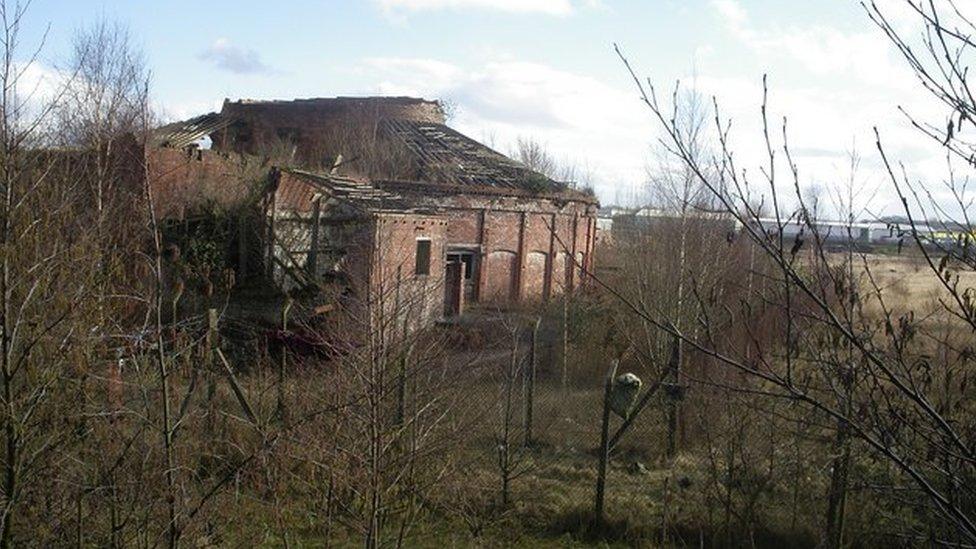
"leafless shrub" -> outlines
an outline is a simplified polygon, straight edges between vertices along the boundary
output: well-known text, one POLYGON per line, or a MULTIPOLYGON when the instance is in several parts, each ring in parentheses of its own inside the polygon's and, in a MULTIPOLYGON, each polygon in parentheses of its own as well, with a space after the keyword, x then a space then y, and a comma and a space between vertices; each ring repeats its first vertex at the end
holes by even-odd
MULTIPOLYGON (((608 286, 632 314, 665 334, 677 338, 719 368, 744 374, 751 382, 736 389, 803 405, 831 436, 833 457, 821 538, 832 547, 843 544, 850 469, 858 464, 876 463, 877 495, 892 499, 913 515, 889 535, 950 545, 976 542, 973 509, 972 411, 964 403, 968 353, 953 346, 947 333, 925 319, 930 314, 954 319, 956 329, 970 330, 973 320, 966 291, 949 263, 956 257, 969 269, 964 246, 933 248, 914 220, 931 217, 921 212, 946 212, 946 207, 891 164, 879 139, 877 148, 891 172, 891 184, 902 200, 914 243, 926 258, 932 276, 943 282, 939 310, 895 312, 890 308, 863 253, 853 249, 840 265, 832 261, 798 182, 783 120, 782 139, 773 138, 765 99, 762 112, 768 156, 758 182, 739 167, 728 126, 716 106, 713 131, 718 146, 713 154, 700 158, 677 121, 678 102, 666 107, 651 87, 634 77, 644 101, 663 130, 668 147, 684 164, 695 181, 706 188, 725 215, 735 218, 759 259, 761 283, 747 287, 735 303, 711 301, 701 291, 694 297, 693 324, 680 324, 680 316, 608 286), (758 191, 764 193, 778 227, 770 232, 759 227, 760 209, 752 200, 758 191), (756 324, 770 308, 779 316, 772 339, 756 340, 756 324), (866 314, 862 307, 867 295, 882 304, 879 314, 866 314), (730 337, 736 326, 746 327, 746 345, 730 337), (789 223, 804 227, 799 237, 784 236, 789 223), (789 188, 797 210, 786 210, 784 188, 789 188)), ((954 116, 946 131, 916 121, 922 133, 937 140, 969 168, 967 144, 954 129, 973 107, 962 73, 971 43, 956 28, 968 21, 952 2, 906 2, 927 29, 921 49, 909 48, 873 2, 867 9, 934 95, 944 100, 954 116)), ((969 235, 966 201, 958 201, 960 214, 943 226, 969 235)), ((961 186, 949 186, 962 196, 961 186)))

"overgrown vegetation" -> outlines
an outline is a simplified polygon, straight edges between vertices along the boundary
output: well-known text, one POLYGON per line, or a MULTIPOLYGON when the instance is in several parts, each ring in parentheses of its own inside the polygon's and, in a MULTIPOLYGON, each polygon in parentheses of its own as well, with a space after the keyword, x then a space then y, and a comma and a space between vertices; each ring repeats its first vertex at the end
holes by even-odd
MULTIPOLYGON (((837 252, 824 246, 786 145, 764 134, 770 159, 758 184, 737 168, 726 123, 693 96, 676 93, 667 107, 635 77, 649 112, 664 131, 665 149, 649 173, 656 204, 668 214, 617 238, 582 292, 514 312, 477 311, 461 324, 411 330, 428 287, 407 292, 397 280, 363 296, 347 315, 327 316, 290 295, 276 295, 266 303, 274 322, 230 315, 240 283, 234 241, 250 211, 209 210, 175 224, 158 218, 145 148, 153 123, 146 66, 121 26, 103 22, 79 33, 62 89, 43 104, 25 102, 17 37, 26 8, 0 1, 3 58, 0 80, 0 547, 23 546, 510 546, 639 545, 737 547, 976 545, 976 411, 974 407, 974 259, 966 246, 940 246, 919 236, 914 219, 938 217, 947 229, 971 231, 964 183, 950 180, 954 206, 930 203, 924 184, 904 178, 877 144, 908 217, 909 246, 883 258, 850 245, 837 252), (643 379, 641 398, 626 418, 613 418, 604 517, 594 517, 604 377, 611 362, 643 379), (770 196, 779 231, 757 230, 759 186, 770 196), (798 207, 782 207, 783 166, 798 207), (789 222, 806 227, 800 238, 783 237, 789 222)), ((928 30, 921 49, 910 47, 872 3, 866 10, 950 113, 950 124, 916 124, 965 171, 973 169, 973 146, 958 129, 976 119, 966 71, 976 29, 949 4, 908 0, 928 30)), ((392 176, 407 168, 394 149, 375 166, 340 165, 326 142, 315 162, 351 174, 392 176)), ((545 174, 545 151, 525 142, 522 161, 545 174)), ((349 139, 364 153, 378 146, 373 129, 349 139)))

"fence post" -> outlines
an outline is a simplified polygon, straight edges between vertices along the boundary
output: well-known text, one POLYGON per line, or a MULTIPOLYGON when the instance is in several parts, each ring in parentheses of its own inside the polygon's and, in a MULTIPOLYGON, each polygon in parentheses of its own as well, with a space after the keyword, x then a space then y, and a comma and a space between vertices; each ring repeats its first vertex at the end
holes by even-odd
POLYGON ((399 369, 397 373, 397 401, 395 421, 395 425, 401 426, 405 423, 406 407, 406 383, 409 349, 407 345, 407 334, 409 318, 409 312, 403 309, 401 298, 402 274, 402 266, 397 266, 396 274, 395 299, 395 321, 393 333, 396 334, 398 328, 400 328, 398 345, 398 363, 399 369), (401 324, 400 316, 404 317, 401 324))
POLYGON ((279 361, 277 386, 277 406, 276 410, 278 418, 283 420, 285 415, 284 390, 285 372, 287 364, 287 348, 286 337, 288 326, 288 316, 293 303, 292 297, 286 294, 281 313, 281 336, 282 342, 279 361))
POLYGON ((569 314, 568 305, 568 289, 564 291, 562 298, 562 321, 561 325, 562 333, 561 341, 562 345, 561 368, 561 389, 565 392, 567 388, 568 378, 568 318, 569 314))
POLYGON ((680 439, 680 430, 684 430, 681 421, 681 401, 682 397, 681 376, 682 348, 682 340, 675 335, 673 342, 668 366, 672 383, 668 385, 669 399, 667 410, 667 425, 666 456, 669 461, 675 457, 680 439))
POLYGON ((524 418, 525 424, 524 428, 525 434, 524 446, 528 447, 534 444, 533 434, 534 392, 536 378, 537 364, 537 349, 538 331, 541 320, 541 317, 537 317, 532 326, 529 354, 529 363, 525 371, 526 381, 526 393, 525 414, 524 418))
POLYGON ((204 365, 209 370, 213 362, 213 350, 216 345, 217 331, 217 310, 214 308, 209 308, 207 317, 208 319, 208 327, 205 341, 206 351, 204 358, 204 365))
POLYGON ((605 521, 605 489, 610 446, 609 439, 610 403, 613 383, 618 364, 616 358, 612 363, 606 376, 603 403, 599 457, 594 515, 597 525, 601 527, 605 521))
POLYGON ((216 383, 213 364, 214 358, 214 351, 217 346, 218 330, 218 320, 217 309, 213 308, 208 308, 208 327, 205 344, 206 348, 204 362, 207 379, 207 427, 209 432, 213 432, 215 416, 214 404, 216 393, 216 383))

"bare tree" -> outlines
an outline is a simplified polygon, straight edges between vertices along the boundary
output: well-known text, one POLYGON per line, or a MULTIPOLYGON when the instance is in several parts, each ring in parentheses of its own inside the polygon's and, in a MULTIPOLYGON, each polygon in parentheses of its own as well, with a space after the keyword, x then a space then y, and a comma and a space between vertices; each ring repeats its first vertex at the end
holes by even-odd
MULTIPOLYGON (((851 252, 841 269, 829 255, 822 230, 816 224, 803 194, 788 143, 785 118, 780 139, 774 139, 765 95, 762 110, 766 158, 758 182, 739 166, 728 125, 716 107, 713 121, 718 150, 706 159, 699 158, 681 128, 675 124, 674 106, 664 106, 652 86, 646 85, 631 72, 644 102, 664 132, 667 144, 686 165, 697 182, 707 188, 721 209, 736 220, 760 259, 755 269, 771 283, 760 293, 752 286, 736 305, 714 303, 700 294, 695 296, 697 330, 678 326, 677 319, 608 286, 630 312, 719 365, 747 376, 759 385, 748 390, 803 404, 812 412, 835 422, 842 434, 837 467, 847 467, 847 435, 888 466, 884 478, 896 488, 877 492, 909 506, 925 526, 917 530, 908 525, 897 535, 942 544, 970 544, 976 541, 972 491, 974 472, 972 415, 959 403, 965 396, 958 377, 969 378, 959 369, 969 360, 954 338, 909 311, 893 308, 863 252, 851 252), (750 198, 761 188, 775 221, 772 229, 760 222, 760 210, 750 198), (771 308, 782 319, 770 327, 772 338, 759 339, 759 326, 771 308), (746 327, 749 344, 744 348, 731 336, 739 325, 746 327), (799 205, 795 211, 786 210, 784 188, 799 205), (797 236, 788 236, 787 225, 798 223, 804 228, 797 236), (855 281, 849 268, 856 262, 864 276, 855 281), (906 501, 900 491, 917 494, 914 502, 906 501), (879 310, 868 315, 867 303, 875 303, 879 310)), ((953 117, 946 132, 916 121, 924 134, 939 140, 951 154, 968 163, 971 155, 957 139, 957 119, 966 121, 973 103, 965 87, 963 56, 970 46, 965 34, 955 29, 969 21, 953 3, 907 2, 928 29, 922 51, 907 47, 876 5, 868 5, 869 12, 904 54, 925 85, 952 109, 953 117), (949 24, 945 17, 960 18, 949 24)), ((912 222, 911 235, 944 291, 939 305, 946 320, 971 330, 974 319, 967 292, 954 270, 971 267, 947 249, 939 260, 917 224, 912 222)), ((879 153, 891 170, 893 187, 902 199, 906 216, 914 220, 920 211, 944 211, 944 206, 890 163, 879 140, 879 153)), ((834 475, 827 543, 836 547, 842 543, 843 481, 846 471, 834 475)), ((969 235, 969 225, 955 223, 957 234, 969 235)), ((968 202, 962 201, 960 217, 967 219, 968 202)))
POLYGON ((65 72, 73 76, 62 101, 58 103, 59 132, 65 144, 94 150, 96 157, 95 173, 93 177, 95 208, 99 215, 104 211, 106 198, 113 191, 110 171, 112 160, 118 157, 116 147, 121 139, 132 139, 145 131, 144 109, 148 99, 148 72, 143 54, 134 44, 128 28, 117 21, 101 18, 92 24, 79 30, 73 38, 71 59, 65 72))
MULTIPOLYGON (((73 477, 71 466, 54 474, 63 456, 70 455, 78 442, 77 431, 85 426, 80 410, 69 406, 93 352, 92 341, 88 338, 95 272, 85 258, 94 243, 89 232, 78 231, 75 222, 82 213, 80 206, 84 190, 70 174, 86 161, 83 154, 48 152, 40 148, 50 141, 48 122, 65 89, 57 89, 52 97, 43 97, 27 84, 23 74, 37 58, 43 43, 20 63, 20 27, 27 14, 27 5, 1 3, 0 20, 2 63, 0 67, 0 155, 3 159, 0 189, 0 392, 3 439, 0 523, 0 547, 11 547, 30 531, 39 501, 65 494, 61 484, 73 477)), ((59 513, 49 517, 55 524, 66 517, 59 513)))
POLYGON ((537 172, 551 177, 555 177, 559 170, 559 166, 557 162, 548 151, 543 144, 537 141, 521 137, 517 139, 514 149, 511 154, 517 160, 530 169, 537 172))
POLYGON ((556 181, 568 184, 573 188, 592 191, 592 187, 595 177, 591 168, 584 162, 559 159, 552 154, 545 144, 531 138, 519 137, 509 154, 513 158, 532 170, 556 181))

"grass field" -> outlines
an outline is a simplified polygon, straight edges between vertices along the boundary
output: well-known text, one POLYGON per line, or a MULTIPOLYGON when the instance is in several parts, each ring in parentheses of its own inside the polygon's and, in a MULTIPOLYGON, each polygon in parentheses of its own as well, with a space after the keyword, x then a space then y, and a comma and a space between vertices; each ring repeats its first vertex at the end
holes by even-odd
MULTIPOLYGON (((597 531, 592 522, 602 388, 599 374, 575 375, 564 388, 553 365, 542 365, 536 391, 534 441, 525 447, 523 430, 525 389, 521 376, 514 386, 509 445, 516 468, 510 482, 509 505, 501 504, 502 481, 498 461, 504 426, 503 373, 508 355, 498 346, 486 353, 468 349, 457 353, 454 360, 478 365, 447 390, 453 405, 447 425, 452 437, 431 455, 431 463, 444 464, 444 473, 418 500, 417 513, 403 540, 410 547, 633 547, 675 546, 814 547, 818 538, 831 457, 825 449, 823 426, 808 425, 805 432, 794 431, 794 416, 805 414, 785 403, 697 387, 687 415, 689 442, 670 465, 664 457, 665 429, 662 398, 658 397, 616 450, 610 464, 607 492, 608 522, 597 531)), ((320 496, 321 480, 310 479, 304 489, 285 488, 279 499, 284 503, 283 520, 273 522, 268 492, 244 490, 221 508, 237 517, 242 542, 284 547, 283 529, 291 547, 361 546, 361 525, 352 518, 341 518, 325 534, 323 508, 308 505, 320 496)), ((900 312, 932 310, 945 290, 926 265, 916 256, 870 255, 865 259, 888 307, 900 312)), ((851 490, 848 529, 865 546, 884 544, 889 525, 912 520, 874 503, 870 489, 851 490)), ((289 379, 290 394, 326 394, 333 389, 324 373, 309 369, 289 379)), ((588 352, 586 338, 572 341, 570 368, 577 372, 603 372, 606 366, 601 354, 588 352)), ((854 476, 867 482, 885 482, 890 471, 867 458, 856 462, 854 476)), ((354 516, 362 503, 354 493, 345 512, 354 516)), ((296 465, 286 473, 298 477, 307 475, 305 465, 296 465)), ((976 276, 966 273, 959 284, 976 286, 976 276)), ((270 379, 252 390, 269 394, 270 379)), ((324 420, 322 431, 331 430, 330 419, 324 420)))

